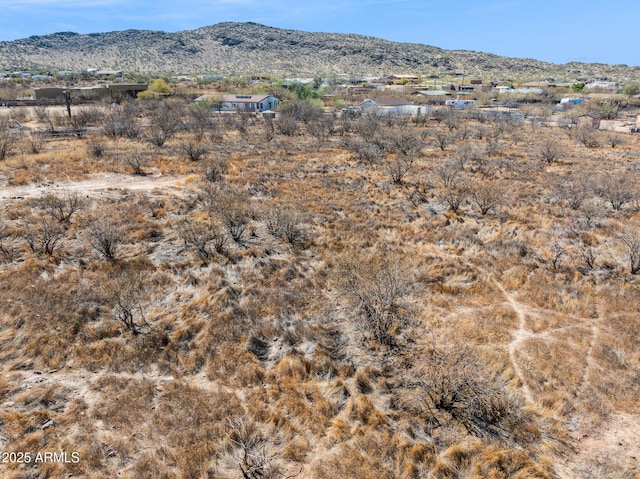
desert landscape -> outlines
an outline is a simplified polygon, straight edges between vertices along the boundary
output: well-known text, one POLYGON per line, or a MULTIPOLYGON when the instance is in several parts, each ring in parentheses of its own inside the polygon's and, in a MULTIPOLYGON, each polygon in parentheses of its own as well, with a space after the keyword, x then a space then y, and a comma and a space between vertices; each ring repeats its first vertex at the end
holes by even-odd
MULTIPOLYGON (((139 478, 639 478, 640 424, 638 274, 640 270, 639 155, 638 134, 599 129, 590 121, 608 105, 595 101, 560 111, 540 102, 524 106, 519 117, 490 117, 484 108, 457 109, 434 103, 426 115, 398 116, 323 107, 318 101, 290 96, 274 118, 243 112, 219 112, 177 96, 122 101, 119 105, 72 105, 72 122, 61 106, 3 108, 0 177, 0 476, 9 479, 44 477, 139 478), (47 131, 80 131, 82 135, 42 134, 47 131)), ((615 118, 636 119, 639 105, 631 97, 617 104, 615 118)))

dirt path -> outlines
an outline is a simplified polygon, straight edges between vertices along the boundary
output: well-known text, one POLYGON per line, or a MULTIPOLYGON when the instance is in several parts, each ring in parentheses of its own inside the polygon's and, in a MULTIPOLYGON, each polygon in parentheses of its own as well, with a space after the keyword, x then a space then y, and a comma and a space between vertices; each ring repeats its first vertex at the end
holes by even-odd
POLYGON ((183 192, 186 177, 182 176, 163 175, 159 174, 142 176, 113 173, 106 173, 85 180, 64 182, 52 182, 13 186, 0 185, 0 201, 15 199, 35 197, 49 193, 69 191, 88 196, 109 196, 122 191, 152 191, 157 188, 162 190, 165 195, 168 189, 177 195, 183 192))
POLYGON ((534 399, 517 359, 517 352, 522 342, 535 335, 526 326, 526 309, 518 302, 517 302, 513 295, 508 292, 500 282, 494 279, 493 281, 517 315, 519 320, 518 329, 512 333, 512 339, 508 346, 509 357, 515 372, 522 384, 522 388, 523 394, 527 403, 533 403, 534 399))

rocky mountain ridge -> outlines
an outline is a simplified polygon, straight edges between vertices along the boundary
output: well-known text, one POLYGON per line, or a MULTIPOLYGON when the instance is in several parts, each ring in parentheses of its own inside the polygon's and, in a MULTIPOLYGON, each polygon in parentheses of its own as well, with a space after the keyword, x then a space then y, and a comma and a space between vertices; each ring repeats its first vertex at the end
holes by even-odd
POLYGON ((401 43, 356 34, 320 33, 281 29, 252 23, 221 23, 211 26, 173 33, 147 30, 132 30, 86 34, 63 32, 0 43, 0 69, 9 70, 22 69, 83 70, 88 68, 117 69, 146 73, 167 73, 172 72, 230 74, 266 74, 279 76, 300 75, 383 75, 403 73, 423 75, 449 75, 462 70, 469 75, 496 78, 544 78, 548 76, 566 76, 570 70, 588 71, 599 76, 613 76, 620 80, 640 76, 640 67, 631 68, 623 65, 587 64, 574 63, 563 65, 548 63, 536 60, 505 57, 492 54, 465 50, 447 50, 423 44, 401 43))

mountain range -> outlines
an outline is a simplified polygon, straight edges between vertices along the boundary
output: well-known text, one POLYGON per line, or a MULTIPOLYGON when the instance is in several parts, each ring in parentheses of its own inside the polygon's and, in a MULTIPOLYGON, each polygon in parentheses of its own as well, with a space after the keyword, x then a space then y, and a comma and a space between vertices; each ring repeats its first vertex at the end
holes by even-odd
POLYGON ((0 70, 84 70, 90 68, 113 69, 144 73, 184 73, 197 74, 303 76, 344 74, 381 76, 391 74, 450 75, 461 71, 468 75, 495 78, 530 78, 563 77, 578 70, 598 76, 608 76, 621 80, 640 77, 640 67, 629 68, 625 65, 585 64, 580 63, 554 64, 531 59, 514 58, 467 50, 449 50, 422 44, 400 43, 363 35, 335 33, 318 33, 275 28, 254 23, 227 23, 172 33, 163 31, 133 30, 86 34, 63 32, 11 41, 0 42, 0 70))

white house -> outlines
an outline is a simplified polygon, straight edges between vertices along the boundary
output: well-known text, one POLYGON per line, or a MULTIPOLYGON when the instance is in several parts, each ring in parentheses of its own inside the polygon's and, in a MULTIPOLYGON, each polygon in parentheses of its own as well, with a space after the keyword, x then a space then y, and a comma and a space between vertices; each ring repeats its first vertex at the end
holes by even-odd
POLYGON ((197 98, 193 101, 197 102, 209 100, 219 100, 219 111, 238 111, 261 112, 268 110, 274 111, 279 104, 279 99, 270 95, 253 95, 227 94, 220 96, 207 94, 197 98))
POLYGON ((280 102, 276 97, 268 95, 223 95, 221 99, 221 111, 242 111, 261 112, 267 110, 275 110, 280 102))
POLYGON ((470 100, 457 98, 457 99, 446 100, 445 105, 447 106, 451 106, 455 108, 465 108, 474 107, 478 104, 476 100, 470 100))
POLYGON ((409 116, 425 114, 430 113, 432 109, 429 107, 421 105, 416 105, 407 100, 399 98, 380 98, 378 99, 368 99, 360 103, 360 107, 363 112, 370 111, 374 111, 379 114, 384 116, 388 115, 409 116))

